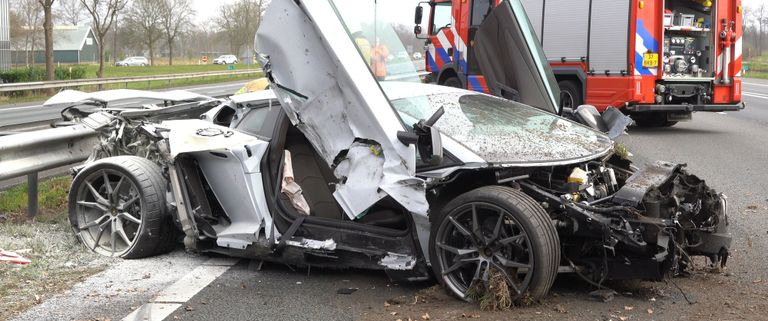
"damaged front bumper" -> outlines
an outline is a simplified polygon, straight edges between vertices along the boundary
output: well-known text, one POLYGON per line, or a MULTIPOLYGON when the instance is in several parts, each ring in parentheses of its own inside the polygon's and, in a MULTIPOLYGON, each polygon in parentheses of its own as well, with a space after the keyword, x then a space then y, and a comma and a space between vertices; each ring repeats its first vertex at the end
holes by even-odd
POLYGON ((597 202, 575 201, 566 195, 558 196, 535 184, 527 182, 520 183, 524 190, 536 198, 561 209, 559 215, 554 215, 562 243, 562 252, 567 264, 583 266, 594 280, 643 278, 648 279, 661 279, 667 276, 682 273, 693 264, 692 256, 706 256, 714 267, 723 267, 727 260, 732 239, 728 231, 727 200, 724 195, 717 193, 697 177, 686 172, 683 165, 663 162, 656 163, 634 173, 616 193, 597 202))

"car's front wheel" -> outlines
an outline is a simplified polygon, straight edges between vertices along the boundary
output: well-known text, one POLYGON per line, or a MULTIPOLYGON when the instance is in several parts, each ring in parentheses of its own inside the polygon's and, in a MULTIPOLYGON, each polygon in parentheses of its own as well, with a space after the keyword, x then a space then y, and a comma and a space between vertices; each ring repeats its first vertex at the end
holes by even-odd
POLYGON ((548 215, 535 200, 518 190, 503 186, 486 186, 468 192, 459 196, 445 206, 439 218, 433 222, 430 240, 430 260, 436 277, 449 293, 468 301, 475 300, 478 287, 487 290, 492 274, 501 275, 509 287, 511 299, 516 301, 526 297, 537 301, 547 294, 555 279, 560 261, 559 239, 548 215))
POLYGON ((102 255, 126 258, 140 258, 167 252, 173 245, 174 231, 165 209, 165 181, 158 166, 150 161, 143 158, 132 156, 119 156, 100 160, 83 169, 75 178, 69 193, 69 219, 74 232, 86 247, 102 255))

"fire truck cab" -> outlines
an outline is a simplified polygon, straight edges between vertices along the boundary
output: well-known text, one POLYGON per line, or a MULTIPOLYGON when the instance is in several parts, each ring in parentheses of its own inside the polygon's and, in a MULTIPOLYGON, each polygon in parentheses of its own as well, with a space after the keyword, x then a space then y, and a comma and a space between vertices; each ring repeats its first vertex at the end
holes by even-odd
MULTIPOLYGON (((432 80, 439 84, 502 95, 499 88, 511 87, 504 77, 489 77, 489 74, 500 74, 499 68, 517 64, 512 55, 498 55, 499 51, 477 50, 490 45, 477 40, 484 38, 495 41, 507 41, 503 38, 486 37, 478 31, 495 32, 487 24, 499 26, 498 21, 487 22, 495 8, 504 2, 515 13, 518 21, 502 25, 524 33, 528 31, 534 32, 559 89, 560 106, 572 108, 584 104, 594 105, 601 112, 611 105, 631 114, 639 126, 671 126, 682 120, 690 120, 693 112, 737 111, 744 108, 741 98, 741 51, 742 13, 741 0, 434 0, 419 3, 430 8, 426 39, 426 68, 432 80)), ((417 26, 415 32, 420 33, 421 27, 417 26)))

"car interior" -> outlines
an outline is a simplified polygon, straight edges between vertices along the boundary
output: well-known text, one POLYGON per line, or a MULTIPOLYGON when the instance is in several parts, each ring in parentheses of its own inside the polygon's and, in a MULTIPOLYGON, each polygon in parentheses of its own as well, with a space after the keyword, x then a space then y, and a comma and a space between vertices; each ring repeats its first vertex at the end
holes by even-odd
MULTIPOLYGON (((294 178, 296 183, 301 187, 303 195, 310 208, 309 216, 328 221, 345 221, 394 230, 408 230, 407 211, 391 198, 386 197, 375 204, 360 218, 353 221, 346 215, 333 196, 335 186, 338 182, 332 170, 311 144, 297 128, 289 122, 288 118, 280 111, 275 132, 271 146, 269 158, 270 165, 282 169, 284 150, 291 153, 294 178)), ((284 193, 280 193, 281 208, 285 209, 288 215, 295 217, 302 215, 293 206, 291 201, 284 193)), ((279 172, 279 176, 274 177, 273 182, 279 182, 283 174, 279 172)), ((276 189, 280 189, 280 184, 275 184, 276 189)))

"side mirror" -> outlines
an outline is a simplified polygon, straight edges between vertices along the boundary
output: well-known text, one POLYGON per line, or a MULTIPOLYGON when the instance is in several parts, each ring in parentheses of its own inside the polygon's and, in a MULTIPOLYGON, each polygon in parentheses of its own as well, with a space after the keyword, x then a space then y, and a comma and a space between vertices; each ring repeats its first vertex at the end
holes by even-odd
POLYGON ((414 34, 416 35, 420 35, 422 32, 422 27, 419 25, 415 25, 414 28, 414 34))
POLYGON ((440 133, 434 125, 444 113, 444 109, 441 107, 427 120, 421 120, 417 123, 413 125, 413 132, 401 131, 397 133, 398 140, 405 145, 416 144, 417 149, 422 160, 426 163, 433 165, 437 165, 441 163, 443 158, 443 148, 440 133))
POLYGON ((415 18, 414 20, 416 25, 420 25, 422 21, 423 11, 423 7, 420 6, 420 5, 415 8, 415 18))

